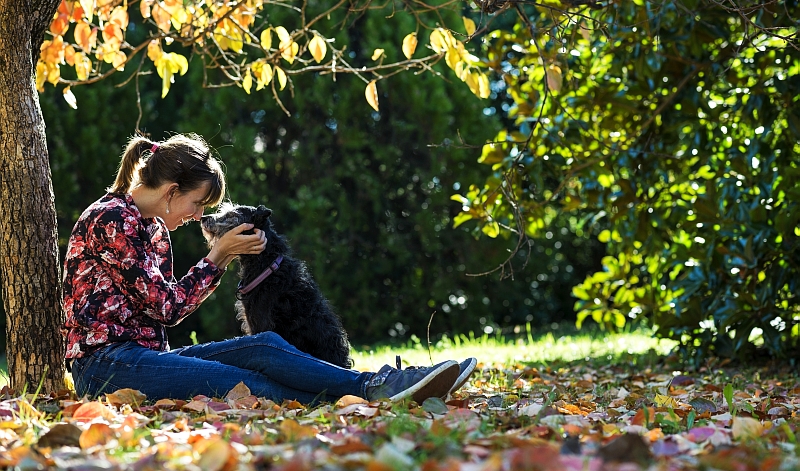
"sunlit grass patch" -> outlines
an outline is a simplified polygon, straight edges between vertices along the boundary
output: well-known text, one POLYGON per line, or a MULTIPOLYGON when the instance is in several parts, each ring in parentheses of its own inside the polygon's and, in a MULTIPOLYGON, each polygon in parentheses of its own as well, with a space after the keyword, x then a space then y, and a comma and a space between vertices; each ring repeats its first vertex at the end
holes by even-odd
POLYGON ((632 332, 613 334, 597 331, 559 331, 540 334, 528 329, 528 334, 510 338, 500 334, 494 334, 446 336, 429 346, 427 341, 414 337, 401 346, 356 347, 353 356, 357 370, 375 371, 385 364, 395 365, 395 355, 400 355, 404 367, 410 365, 428 365, 449 359, 460 360, 472 356, 485 365, 524 363, 536 365, 546 365, 552 362, 569 362, 584 359, 599 363, 612 363, 625 356, 650 354, 654 356, 665 355, 676 345, 673 341, 656 339, 651 331, 643 329, 632 332))

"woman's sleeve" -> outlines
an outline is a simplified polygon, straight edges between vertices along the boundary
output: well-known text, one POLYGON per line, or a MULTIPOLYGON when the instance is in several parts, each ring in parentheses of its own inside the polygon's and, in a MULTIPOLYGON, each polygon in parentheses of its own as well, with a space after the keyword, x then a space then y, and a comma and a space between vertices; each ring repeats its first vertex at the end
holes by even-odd
POLYGON ((140 224, 138 219, 132 216, 105 218, 101 216, 90 229, 93 245, 92 252, 98 255, 109 268, 110 277, 108 281, 114 284, 122 296, 130 300, 132 305, 138 312, 169 326, 175 325, 197 308, 212 292, 218 285, 223 271, 207 258, 202 259, 182 278, 176 282, 166 278, 161 271, 158 256, 152 251, 147 250, 139 231, 144 230, 140 224))

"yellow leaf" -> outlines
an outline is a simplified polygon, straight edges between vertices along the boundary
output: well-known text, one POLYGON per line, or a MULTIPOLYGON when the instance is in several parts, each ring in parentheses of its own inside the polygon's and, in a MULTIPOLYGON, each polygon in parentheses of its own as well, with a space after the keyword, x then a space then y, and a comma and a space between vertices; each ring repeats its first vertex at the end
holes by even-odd
POLYGON ((240 53, 243 51, 243 37, 240 30, 237 28, 232 28, 227 31, 227 37, 229 44, 230 50, 240 53))
POLYGON ((402 50, 404 54, 407 59, 411 59, 416 49, 418 41, 416 32, 407 34, 403 40, 402 46, 402 50))
POLYGON ((257 61, 252 64, 251 68, 252 72, 255 77, 257 85, 256 88, 257 91, 265 87, 272 79, 273 75, 271 66, 265 62, 257 61))
POLYGON ((764 427, 760 421, 751 417, 735 416, 732 422, 731 429, 734 440, 760 437, 764 430, 764 427))
POLYGON ((246 93, 249 94, 252 86, 252 76, 250 70, 248 70, 242 82, 242 86, 246 93))
POLYGON ((47 65, 42 61, 40 59, 37 63, 36 72, 36 89, 40 92, 44 92, 44 83, 46 82, 47 74, 47 65))
POLYGON ((462 17, 463 23, 465 27, 467 35, 471 37, 474 33, 476 30, 476 26, 473 20, 469 18, 465 17, 462 17))
POLYGON ((465 82, 473 93, 478 97, 480 92, 479 86, 478 79, 478 72, 472 72, 467 74, 466 75, 465 82))
POLYGON ((367 86, 365 92, 366 100, 375 111, 379 111, 379 107, 377 89, 375 80, 372 80, 367 86))
POLYGON ((277 26, 276 28, 275 26, 275 31, 281 43, 287 43, 291 41, 292 41, 292 39, 290 35, 286 29, 282 26, 277 26))
POLYGON ((176 73, 185 74, 188 69, 188 60, 183 56, 176 53, 164 53, 156 62, 156 68, 158 73, 162 78, 162 98, 165 97, 169 90, 171 84, 174 80, 173 76, 176 73))
POLYGON ((478 78, 478 87, 479 91, 478 96, 481 98, 489 98, 491 91, 488 77, 483 73, 479 73, 478 78))
POLYGON ((72 93, 69 86, 66 86, 63 91, 63 95, 65 100, 73 109, 77 109, 77 103, 75 95, 72 93))
POLYGON ((96 0, 80 0, 80 5, 83 10, 85 15, 88 22, 91 22, 93 18, 93 13, 95 9, 96 0))
POLYGON ((673 398, 669 396, 658 394, 657 393, 654 399, 654 402, 657 407, 668 407, 673 409, 678 407, 677 401, 673 398))
POLYGON ((151 40, 147 48, 147 56, 154 62, 158 61, 159 58, 163 55, 163 51, 160 44, 159 40, 151 40))
POLYGON ((384 49, 383 49, 377 48, 379 49, 375 49, 370 59, 374 61, 377 60, 384 55, 384 49))
POLYGON ((460 55, 457 49, 453 47, 449 47, 445 55, 445 60, 447 64, 451 69, 455 70, 456 65, 460 60, 460 55))
POLYGON ((444 52, 448 49, 444 35, 441 33, 440 29, 436 29, 431 32, 429 41, 431 49, 435 52, 440 53, 444 52))
POLYGON ((311 54, 318 64, 325 58, 327 47, 325 41, 319 36, 315 34, 309 44, 309 49, 311 54))
POLYGON ((481 227, 482 232, 491 238, 496 238, 499 234, 499 226, 497 222, 493 221, 481 227))
POLYGON ((283 90, 285 87, 287 82, 287 78, 285 73, 282 68, 276 67, 275 68, 275 75, 277 76, 278 82, 280 86, 280 90, 283 90))
POLYGON ((91 61, 85 54, 78 52, 75 56, 75 68, 78 81, 79 80, 85 80, 90 76, 92 66, 91 61))
POLYGON ((262 48, 266 51, 270 49, 272 45, 272 31, 270 27, 261 32, 260 39, 260 43, 262 48))

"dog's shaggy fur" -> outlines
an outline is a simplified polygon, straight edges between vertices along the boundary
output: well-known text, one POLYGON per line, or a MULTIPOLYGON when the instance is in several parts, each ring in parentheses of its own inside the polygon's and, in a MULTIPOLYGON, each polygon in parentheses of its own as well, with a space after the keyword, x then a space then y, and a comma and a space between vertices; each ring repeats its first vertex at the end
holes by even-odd
POLYGON ((243 223, 253 223, 254 227, 264 231, 268 242, 266 248, 260 255, 239 255, 241 286, 245 286, 255 279, 281 255, 283 259, 278 269, 248 293, 243 295, 236 293, 239 299, 236 303, 237 319, 242 320, 242 329, 245 334, 273 331, 300 350, 325 361, 346 368, 352 368, 349 342, 341 321, 319 289, 304 262, 292 257, 290 248, 285 238, 274 231, 270 216, 273 211, 263 206, 255 207, 224 203, 217 213, 202 217, 203 232, 211 248, 223 234, 243 223))

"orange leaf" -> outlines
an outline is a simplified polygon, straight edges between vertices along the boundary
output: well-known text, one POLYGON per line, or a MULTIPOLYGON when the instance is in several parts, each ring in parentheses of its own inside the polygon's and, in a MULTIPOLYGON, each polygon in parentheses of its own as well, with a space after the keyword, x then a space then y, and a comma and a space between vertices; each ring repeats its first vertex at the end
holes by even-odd
POLYGON ((91 27, 87 22, 80 22, 76 24, 74 31, 74 37, 75 43, 81 47, 86 52, 90 52, 95 47, 96 43, 97 31, 91 27))
POLYGON ((161 31, 165 33, 169 32, 171 24, 171 14, 166 10, 158 4, 155 4, 152 9, 151 14, 153 19, 156 23, 158 27, 161 31))
POLYGON ((69 16, 64 14, 59 14, 53 21, 50 26, 50 32, 54 35, 63 35, 67 30, 69 26, 69 16))
POLYGON ((306 426, 299 424, 297 421, 290 419, 282 421, 280 427, 281 433, 287 441, 291 442, 306 438, 312 438, 316 436, 318 432, 317 428, 312 426, 306 426))
POLYGON ((87 449, 93 446, 106 444, 110 439, 114 437, 114 432, 107 424, 99 423, 94 423, 80 435, 79 441, 81 449, 87 449))
POLYGON ((88 422, 96 418, 112 419, 116 415, 109 408, 98 402, 95 401, 86 403, 79 407, 73 414, 72 419, 79 421, 88 422))
POLYGON ((223 439, 215 436, 214 438, 202 440, 194 443, 194 449, 200 453, 200 457, 197 463, 198 468, 207 471, 217 471, 225 468, 232 469, 227 465, 230 459, 236 460, 236 454, 229 444, 223 439))
POLYGON ((125 404, 135 405, 137 406, 143 403, 146 399, 146 395, 137 390, 125 388, 116 391, 113 393, 107 393, 106 398, 107 402, 113 405, 118 406, 125 404))
POLYGON ((140 12, 143 18, 149 18, 151 15, 151 5, 153 4, 154 0, 141 0, 140 5, 140 12))
POLYGON ((362 398, 357 396, 351 395, 344 395, 336 402, 335 407, 340 408, 345 407, 354 404, 368 404, 369 402, 362 398))
POLYGON ((121 6, 117 6, 112 12, 109 21, 118 25, 123 30, 127 28, 129 21, 127 10, 121 6))
MULTIPOLYGON (((645 425, 645 414, 644 409, 639 409, 631 421, 631 425, 645 425)), ((655 409, 652 407, 647 407, 647 420, 648 424, 653 422, 655 418, 655 409)))
POLYGON ((102 32, 102 36, 105 42, 112 42, 121 43, 124 39, 122 31, 119 25, 115 23, 108 23, 104 28, 102 32))

